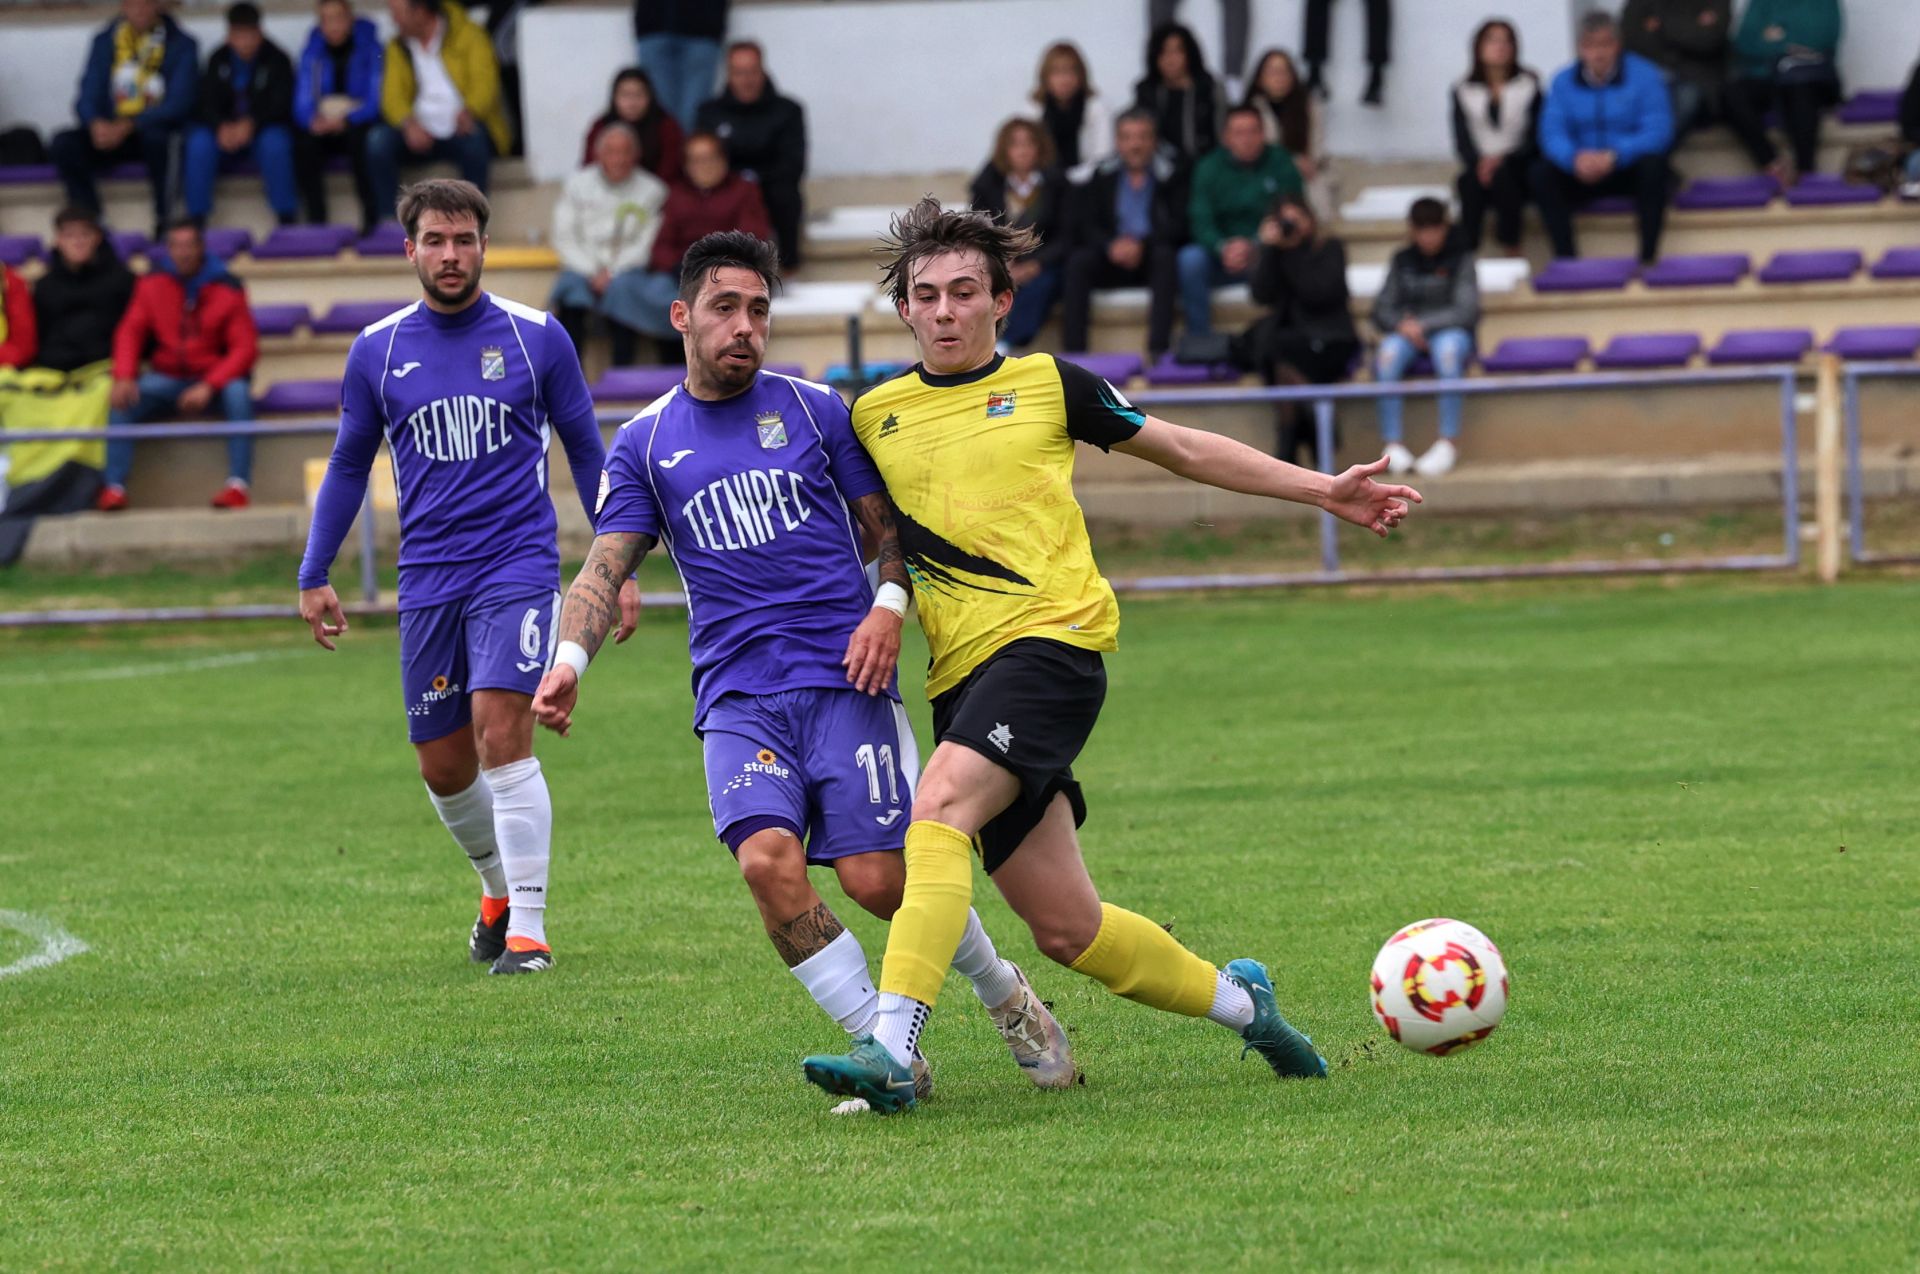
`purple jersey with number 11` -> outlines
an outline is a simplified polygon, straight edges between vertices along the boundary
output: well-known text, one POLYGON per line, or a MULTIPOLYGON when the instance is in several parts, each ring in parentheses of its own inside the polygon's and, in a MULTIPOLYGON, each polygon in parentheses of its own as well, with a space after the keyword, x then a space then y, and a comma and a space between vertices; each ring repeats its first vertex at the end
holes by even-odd
MULTIPOLYGON (((884 484, 853 433, 848 408, 831 388, 763 371, 743 393, 716 402, 700 400, 678 386, 621 427, 609 451, 595 522, 597 534, 644 533, 667 546, 688 594, 697 730, 718 698, 731 693, 763 695, 812 687, 847 689, 843 660, 849 637, 871 610, 873 596, 849 502, 884 490, 884 484)), ((889 678, 888 695, 898 699, 897 685, 889 678)))

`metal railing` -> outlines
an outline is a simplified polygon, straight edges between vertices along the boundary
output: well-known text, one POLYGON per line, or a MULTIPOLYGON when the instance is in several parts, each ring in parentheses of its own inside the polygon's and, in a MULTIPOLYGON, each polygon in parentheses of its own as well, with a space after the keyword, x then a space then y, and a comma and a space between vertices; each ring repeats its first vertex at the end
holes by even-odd
MULTIPOLYGON (((1306 403, 1314 409, 1317 468, 1333 473, 1335 404, 1397 396, 1425 398, 1451 392, 1467 396, 1776 383, 1778 387, 1782 473, 1780 505, 1785 523, 1780 553, 1668 559, 1598 559, 1558 563, 1431 567, 1384 571, 1349 571, 1342 566, 1337 517, 1320 514, 1320 567, 1313 571, 1152 577, 1117 585, 1122 591, 1151 592, 1328 585, 1795 569, 1800 565, 1797 391, 1803 368, 1792 364, 1660 373, 1587 373, 1406 381, 1396 384, 1346 384, 1257 388, 1146 390, 1128 397, 1141 408, 1306 403)), ((132 440, 334 435, 338 418, 235 424, 222 422, 127 426, 82 430, 0 431, 0 442, 132 440)), ((0 612, 0 627, 277 617, 286 617, 291 609, 281 605, 0 612)), ((361 510, 358 558, 362 614, 382 610, 378 585, 375 518, 371 487, 361 510)), ((1920 374, 1920 365, 1864 364, 1858 374, 1920 374)), ((684 605, 680 593, 647 594, 648 605, 684 605)), ((1850 438, 1857 442, 1857 392, 1850 399, 1850 438)), ((602 425, 618 425, 629 412, 601 413, 602 425)))
POLYGON ((1860 387, 1862 379, 1907 379, 1920 377, 1920 364, 1908 362, 1862 362, 1842 365, 1841 372, 1845 457, 1845 483, 1847 511, 1849 558, 1855 565, 1920 563, 1920 554, 1889 554, 1873 552, 1866 544, 1865 525, 1865 486, 1862 455, 1860 387))

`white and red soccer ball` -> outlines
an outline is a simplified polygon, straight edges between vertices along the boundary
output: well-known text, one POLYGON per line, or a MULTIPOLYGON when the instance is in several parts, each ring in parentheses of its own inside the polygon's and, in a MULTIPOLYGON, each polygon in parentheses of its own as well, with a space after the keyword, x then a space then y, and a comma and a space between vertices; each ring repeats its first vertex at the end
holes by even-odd
POLYGON ((1375 959, 1370 980, 1372 1010, 1394 1040, 1413 1051, 1442 1056, 1468 1048, 1489 1036, 1504 1016, 1510 994, 1506 965, 1494 943, 1472 925, 1454 919, 1434 918, 1408 925, 1392 935, 1375 959))

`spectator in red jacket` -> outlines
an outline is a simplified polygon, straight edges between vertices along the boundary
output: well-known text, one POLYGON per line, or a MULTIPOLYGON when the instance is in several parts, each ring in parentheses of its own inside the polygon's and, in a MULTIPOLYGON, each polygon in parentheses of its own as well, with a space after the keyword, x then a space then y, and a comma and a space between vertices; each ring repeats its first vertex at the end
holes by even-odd
MULTIPOLYGON (((231 423, 253 419, 250 379, 258 354, 258 335, 244 291, 220 261, 208 256, 200 227, 190 220, 175 223, 166 234, 166 255, 136 285, 132 301, 115 334, 111 424, 140 424, 170 411, 187 420, 204 420, 217 398, 221 415, 231 423), (150 370, 140 372, 143 358, 150 370)), ((247 508, 253 445, 250 435, 228 438, 229 479, 211 502, 218 509, 247 508)), ((109 443, 105 481, 97 507, 114 511, 127 505, 125 485, 132 463, 133 444, 123 440, 109 443)))
POLYGON ((30 289, 18 273, 0 263, 0 367, 11 368, 25 367, 33 362, 38 347, 36 322, 30 289))
POLYGON ((695 132, 685 142, 683 178, 672 185, 661 213, 661 225, 652 250, 649 272, 639 281, 638 288, 649 323, 639 329, 659 343, 663 357, 681 358, 681 339, 670 323, 669 309, 679 294, 681 262, 692 244, 709 233, 740 229, 763 239, 772 238, 772 227, 759 185, 731 171, 722 142, 714 134, 695 132))

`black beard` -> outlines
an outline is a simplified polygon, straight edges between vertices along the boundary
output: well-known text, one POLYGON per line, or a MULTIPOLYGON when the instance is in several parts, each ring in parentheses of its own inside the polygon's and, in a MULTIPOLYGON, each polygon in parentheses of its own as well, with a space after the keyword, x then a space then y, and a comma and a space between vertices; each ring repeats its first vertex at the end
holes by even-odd
POLYGON ((448 292, 440 288, 434 280, 425 275, 419 277, 424 289, 430 298, 441 305, 449 307, 458 307, 470 300, 478 289, 480 280, 478 272, 467 278, 462 286, 456 291, 448 292))

